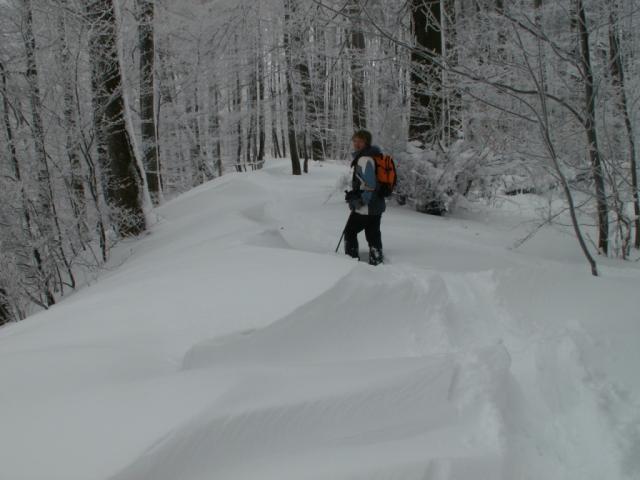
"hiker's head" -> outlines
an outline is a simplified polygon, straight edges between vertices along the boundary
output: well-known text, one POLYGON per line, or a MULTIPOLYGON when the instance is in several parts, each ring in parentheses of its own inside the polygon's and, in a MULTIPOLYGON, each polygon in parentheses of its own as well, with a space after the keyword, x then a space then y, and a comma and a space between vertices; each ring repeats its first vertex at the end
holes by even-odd
POLYGON ((370 132, 366 130, 360 130, 355 132, 352 138, 353 147, 355 151, 360 151, 367 147, 371 146, 372 142, 372 136, 370 132))

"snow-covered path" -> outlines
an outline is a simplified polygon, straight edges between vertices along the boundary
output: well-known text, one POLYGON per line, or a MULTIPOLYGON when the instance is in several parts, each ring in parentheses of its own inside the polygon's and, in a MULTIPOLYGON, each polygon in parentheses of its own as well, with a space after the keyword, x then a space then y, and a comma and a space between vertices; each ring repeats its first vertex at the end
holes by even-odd
POLYGON ((340 192, 327 200, 346 168, 335 164, 313 165, 310 176, 289 177, 287 163, 274 161, 262 172, 229 175, 181 196, 158 210, 162 219, 145 238, 119 247, 120 265, 51 310, 0 331, 0 480, 59 480, 342 479, 640 479, 640 310, 637 298, 640 268, 613 262, 604 265, 605 279, 591 279, 570 237, 548 228, 517 252, 509 248, 524 231, 518 214, 484 210, 453 219, 437 219, 394 207, 384 216, 383 233, 389 264, 375 269, 332 253, 347 215, 340 192))

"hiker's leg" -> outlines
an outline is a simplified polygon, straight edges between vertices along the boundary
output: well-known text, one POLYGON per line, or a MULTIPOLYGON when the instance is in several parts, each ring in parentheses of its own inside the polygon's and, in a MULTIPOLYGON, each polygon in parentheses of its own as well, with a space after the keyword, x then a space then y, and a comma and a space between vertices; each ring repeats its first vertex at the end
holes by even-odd
POLYGON ((381 224, 381 215, 369 215, 367 219, 365 231, 366 239, 368 243, 370 248, 375 248, 382 251, 382 247, 381 232, 380 228, 381 224))
POLYGON ((364 228, 363 215, 352 213, 348 221, 344 231, 345 235, 344 237, 345 243, 345 253, 354 258, 359 258, 359 248, 357 236, 364 228))
POLYGON ((366 236, 369 246, 369 263, 372 265, 380 265, 384 260, 382 246, 380 226, 381 220, 381 215, 377 215, 375 216, 369 216, 369 217, 365 231, 366 236))

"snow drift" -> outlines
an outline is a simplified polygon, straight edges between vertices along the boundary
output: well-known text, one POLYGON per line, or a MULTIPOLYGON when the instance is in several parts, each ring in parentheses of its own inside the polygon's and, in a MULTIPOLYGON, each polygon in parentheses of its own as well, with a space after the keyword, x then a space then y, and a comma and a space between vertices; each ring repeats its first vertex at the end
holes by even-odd
POLYGON ((604 265, 605 279, 590 279, 571 238, 550 227, 517 251, 509 248, 523 231, 523 212, 477 210, 453 219, 431 218, 393 207, 384 217, 383 234, 390 264, 376 269, 331 253, 346 215, 341 199, 333 194, 345 167, 315 164, 310 175, 296 179, 288 175, 286 163, 274 162, 263 172, 230 175, 188 193, 158 209, 162 220, 144 239, 121 246, 112 266, 99 281, 46 312, 0 331, 0 480, 81 479, 148 480, 255 479, 634 479, 640 476, 640 414, 637 292, 640 282, 638 267, 613 261, 604 265))

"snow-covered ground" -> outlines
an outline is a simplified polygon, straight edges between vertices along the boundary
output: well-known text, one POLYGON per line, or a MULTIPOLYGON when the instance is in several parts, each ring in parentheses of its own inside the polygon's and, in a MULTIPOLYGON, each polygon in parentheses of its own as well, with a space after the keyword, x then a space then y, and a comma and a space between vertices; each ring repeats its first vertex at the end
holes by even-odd
POLYGON ((527 209, 475 209, 453 218, 435 218, 392 207, 383 220, 383 238, 389 263, 376 269, 332 253, 347 213, 337 189, 344 165, 313 165, 310 176, 290 177, 287 162, 273 161, 264 171, 224 176, 159 208, 160 221, 145 238, 119 246, 110 269, 93 285, 74 294, 49 311, 0 330, 0 480, 154 480, 255 479, 608 480, 640 478, 640 271, 636 263, 604 262, 602 279, 591 278, 572 237, 549 226, 519 249, 511 248, 529 229, 527 209))

